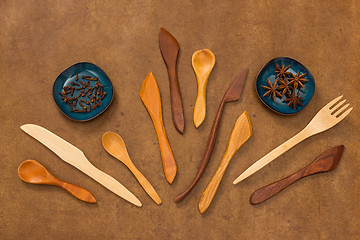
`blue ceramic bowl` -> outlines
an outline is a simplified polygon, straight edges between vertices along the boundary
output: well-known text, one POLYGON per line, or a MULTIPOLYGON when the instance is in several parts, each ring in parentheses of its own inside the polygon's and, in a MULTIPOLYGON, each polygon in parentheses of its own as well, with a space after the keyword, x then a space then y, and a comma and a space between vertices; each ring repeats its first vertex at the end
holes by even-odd
POLYGON ((315 84, 314 79, 312 75, 308 69, 299 62, 291 58, 285 57, 280 57, 272 60, 267 63, 261 70, 258 75, 256 83, 256 87, 257 93, 261 101, 267 106, 274 111, 281 114, 287 115, 294 114, 302 110, 309 102, 312 98, 314 93, 315 88, 315 84), (281 97, 276 97, 274 102, 270 95, 264 96, 265 92, 267 91, 260 86, 268 86, 267 79, 273 84, 276 78, 275 68, 275 64, 287 66, 290 65, 290 67, 287 71, 292 73, 295 75, 299 72, 301 74, 305 73, 307 74, 303 77, 309 81, 303 83, 304 88, 295 90, 296 95, 300 93, 299 97, 304 97, 301 101, 303 106, 298 105, 295 110, 292 105, 288 106, 288 102, 283 101, 289 97, 285 96, 281 97))
MULTIPOLYGON (((78 121, 87 121, 92 119, 96 117, 105 111, 108 107, 112 101, 114 92, 112 84, 110 80, 103 70, 97 66, 91 63, 86 62, 82 62, 73 65, 68 68, 61 73, 57 78, 53 86, 53 96, 55 101, 57 105, 60 109, 63 114, 73 120, 78 121), (75 82, 81 86, 73 86, 77 88, 82 86, 80 82, 87 83, 88 81, 92 89, 95 85, 95 81, 90 81, 80 78, 83 76, 89 76, 93 78, 97 77, 97 82, 103 85, 103 92, 106 92, 106 96, 101 100, 103 106, 99 106, 89 112, 72 112, 70 107, 62 98, 63 96, 59 93, 64 91, 64 87, 71 86, 71 82, 75 82), (78 80, 76 80, 76 76, 78 73, 78 80)), ((78 98, 89 102, 88 93, 83 97, 78 98)), ((79 95, 80 90, 75 90, 73 96, 74 97, 79 95)), ((76 108, 82 109, 78 102, 76 108)), ((66 96, 70 97, 70 93, 66 96)), ((100 99, 101 97, 97 95, 100 99)), ((92 105, 95 103, 91 103, 92 105)), ((82 104, 86 106, 86 104, 82 104)))

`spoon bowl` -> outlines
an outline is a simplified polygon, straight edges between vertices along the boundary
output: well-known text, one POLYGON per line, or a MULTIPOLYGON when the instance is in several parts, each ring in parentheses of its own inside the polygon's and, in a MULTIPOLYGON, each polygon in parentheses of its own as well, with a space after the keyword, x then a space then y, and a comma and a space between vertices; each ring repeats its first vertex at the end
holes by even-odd
POLYGON ((192 57, 192 65, 197 78, 198 86, 198 93, 194 109, 194 124, 197 129, 201 125, 205 118, 206 112, 206 88, 208 79, 215 64, 215 56, 211 50, 207 49, 203 49, 195 52, 192 57))

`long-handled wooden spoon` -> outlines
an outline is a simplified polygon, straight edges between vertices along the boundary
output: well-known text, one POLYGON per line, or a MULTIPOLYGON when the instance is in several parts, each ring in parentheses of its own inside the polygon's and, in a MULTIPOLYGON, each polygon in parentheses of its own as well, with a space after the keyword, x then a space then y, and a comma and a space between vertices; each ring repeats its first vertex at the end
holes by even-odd
POLYGON ((87 190, 78 186, 63 181, 55 177, 42 165, 38 162, 34 160, 27 160, 22 162, 18 168, 18 174, 21 179, 27 183, 38 184, 52 185, 57 186, 65 190, 75 197, 85 202, 92 203, 96 203, 95 197, 87 190))
POLYGON ((205 149, 205 151, 199 167, 196 175, 194 179, 190 185, 185 191, 174 198, 174 202, 178 203, 185 198, 194 187, 204 173, 209 162, 215 145, 218 133, 220 123, 225 103, 226 103, 238 100, 240 97, 245 80, 248 72, 248 68, 244 69, 233 81, 230 86, 227 90, 221 102, 215 117, 208 139, 205 149))
POLYGON ((252 133, 252 128, 250 120, 247 111, 244 111, 239 117, 236 122, 233 129, 224 155, 217 170, 214 175, 201 197, 199 203, 199 208, 201 215, 207 210, 211 203, 215 195, 224 174, 231 160, 235 154, 246 141, 251 137, 252 133))
POLYGON ((275 195, 290 185, 299 180, 305 177, 318 173, 327 172, 336 169, 342 155, 344 149, 344 145, 340 145, 327 150, 321 155, 306 167, 291 175, 283 179, 268 185, 259 189, 253 193, 250 199, 251 204, 258 204, 263 202, 275 195))
POLYGON ((146 108, 153 122, 157 135, 162 158, 163 167, 166 179, 171 185, 177 173, 177 166, 168 140, 163 122, 161 104, 161 99, 159 89, 155 78, 151 71, 145 79, 141 88, 140 93, 140 97, 146 108))
POLYGON ((124 141, 121 136, 113 132, 106 132, 102 138, 102 142, 103 146, 108 153, 119 160, 126 165, 136 178, 147 193, 157 204, 161 204, 162 201, 151 184, 135 166, 130 158, 124 141))
POLYGON ((178 53, 180 48, 179 44, 175 38, 166 30, 160 27, 159 38, 159 45, 162 56, 167 68, 168 73, 169 77, 170 93, 171 102, 172 116, 173 122, 178 132, 182 134, 184 131, 184 124, 185 126, 183 108, 180 90, 177 74, 177 63, 178 53))
POLYGON ((194 117, 194 124, 197 129, 201 125, 205 118, 206 112, 206 88, 208 79, 215 64, 215 56, 211 50, 207 49, 203 49, 195 52, 192 56, 192 65, 197 78, 198 86, 198 91, 197 98, 195 103, 194 112, 193 119, 194 117))

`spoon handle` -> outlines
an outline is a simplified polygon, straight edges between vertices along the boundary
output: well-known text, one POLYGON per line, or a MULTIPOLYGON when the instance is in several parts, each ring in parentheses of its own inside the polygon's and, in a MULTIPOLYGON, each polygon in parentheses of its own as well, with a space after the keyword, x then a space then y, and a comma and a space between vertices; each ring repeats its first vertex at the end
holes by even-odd
POLYGON ((162 118, 157 118, 159 119, 152 119, 154 120, 154 124, 158 139, 162 160, 163 167, 165 176, 167 180, 171 185, 177 173, 177 167, 175 159, 167 137, 162 118))
POLYGON ((203 122, 205 118, 206 114, 206 85, 200 86, 200 84, 198 84, 198 93, 197 98, 195 103, 194 112, 193 116, 194 122, 195 127, 198 128, 203 122))
POLYGON ((151 184, 145 177, 136 167, 132 162, 131 162, 127 164, 127 166, 136 178, 146 192, 157 204, 161 204, 162 202, 162 201, 157 193, 151 184))
POLYGON ((96 200, 94 196, 87 190, 83 188, 73 184, 59 180, 58 178, 55 184, 65 190, 75 197, 85 202, 92 203, 96 203, 96 200))
POLYGON ((310 175, 314 173, 307 174, 306 172, 306 168, 308 167, 305 167, 297 172, 283 179, 268 185, 259 189, 252 194, 250 200, 251 204, 255 205, 263 202, 275 195, 290 185, 302 178, 310 175))

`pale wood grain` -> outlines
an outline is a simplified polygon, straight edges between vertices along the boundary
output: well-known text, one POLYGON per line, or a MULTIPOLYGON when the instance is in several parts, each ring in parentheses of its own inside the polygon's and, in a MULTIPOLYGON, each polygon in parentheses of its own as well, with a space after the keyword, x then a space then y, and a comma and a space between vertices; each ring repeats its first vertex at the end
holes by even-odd
POLYGON ((210 182, 205 190, 202 195, 199 202, 199 209, 201 214, 207 210, 211 203, 214 197, 219 186, 223 176, 231 160, 235 154, 246 141, 251 137, 252 133, 252 128, 250 120, 247 111, 244 111, 239 117, 236 122, 232 131, 225 153, 223 157, 219 166, 210 182))

